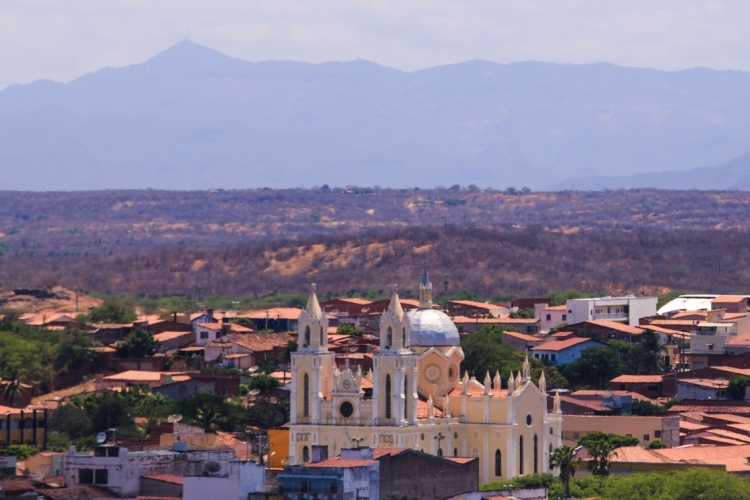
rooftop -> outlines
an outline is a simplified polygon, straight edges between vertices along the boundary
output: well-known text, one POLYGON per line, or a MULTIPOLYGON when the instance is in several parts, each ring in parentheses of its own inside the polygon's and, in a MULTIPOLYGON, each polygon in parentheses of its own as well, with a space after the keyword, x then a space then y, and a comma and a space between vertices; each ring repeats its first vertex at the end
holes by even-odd
POLYGON ((610 383, 661 383, 663 380, 663 375, 621 375, 611 380, 610 379, 610 383))
POLYGON ((587 342, 596 342, 591 339, 587 338, 569 338, 571 339, 559 340, 553 340, 531 348, 532 351, 553 351, 558 352, 575 346, 587 342))

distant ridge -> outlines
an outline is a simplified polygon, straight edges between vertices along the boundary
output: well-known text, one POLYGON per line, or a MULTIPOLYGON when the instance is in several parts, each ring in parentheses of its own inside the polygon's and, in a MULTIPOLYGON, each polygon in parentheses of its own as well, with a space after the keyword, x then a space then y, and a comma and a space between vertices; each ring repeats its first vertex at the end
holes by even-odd
POLYGON ((177 189, 272 187, 307 187, 321 184, 401 187, 470 184, 500 188, 528 186, 537 189, 567 185, 574 188, 611 183, 608 177, 651 172, 675 172, 727 161, 750 150, 750 74, 700 68, 675 72, 620 67, 609 64, 567 65, 530 62, 499 64, 478 60, 407 73, 363 60, 312 64, 289 61, 247 62, 185 40, 140 64, 99 70, 66 84, 42 81, 8 87, 0 92, 0 190, 177 189))

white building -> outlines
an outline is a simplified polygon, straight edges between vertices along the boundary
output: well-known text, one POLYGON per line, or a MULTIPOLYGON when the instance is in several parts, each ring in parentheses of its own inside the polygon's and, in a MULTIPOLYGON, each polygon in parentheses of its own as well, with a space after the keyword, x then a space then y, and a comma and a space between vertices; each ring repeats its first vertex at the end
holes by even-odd
MULTIPOLYGON (((77 453, 75 447, 71 447, 67 460, 64 474, 67 486, 71 488, 80 485, 92 484, 101 487, 121 496, 137 496, 141 488, 141 476, 164 474, 179 476, 200 475, 205 472, 204 467, 210 462, 216 463, 216 475, 229 474, 229 462, 237 459, 233 450, 174 451, 161 449, 135 452, 129 452, 127 448, 115 446, 96 447, 93 453, 77 453)), ((185 445, 188 443, 176 443, 176 445, 185 445)))
POLYGON ((657 297, 644 297, 626 296, 624 297, 610 297, 575 299, 569 299, 566 304, 567 308, 567 324, 573 324, 591 320, 605 320, 621 322, 631 326, 639 326, 639 319, 656 315, 657 297))
POLYGON ((233 460, 228 462, 226 470, 222 473, 212 474, 208 476, 189 476, 184 478, 183 500, 204 500, 208 499, 237 500, 246 500, 250 493, 265 491, 265 466, 252 461, 233 460))

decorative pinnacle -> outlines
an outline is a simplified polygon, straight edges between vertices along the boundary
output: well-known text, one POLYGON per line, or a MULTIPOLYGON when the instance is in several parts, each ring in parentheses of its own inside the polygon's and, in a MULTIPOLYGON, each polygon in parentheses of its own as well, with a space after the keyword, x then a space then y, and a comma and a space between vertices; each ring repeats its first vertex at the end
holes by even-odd
POLYGON ((316 292, 316 285, 315 283, 311 283, 311 289, 313 293, 316 292))

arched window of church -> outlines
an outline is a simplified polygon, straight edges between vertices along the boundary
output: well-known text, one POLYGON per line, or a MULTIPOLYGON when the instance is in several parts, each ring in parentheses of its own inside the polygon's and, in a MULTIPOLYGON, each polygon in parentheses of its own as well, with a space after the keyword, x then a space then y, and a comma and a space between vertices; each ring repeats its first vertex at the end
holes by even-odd
POLYGON ((391 409, 391 399, 392 395, 391 386, 391 376, 387 374, 385 385, 385 418, 390 420, 392 414, 391 409))
POLYGON ((524 473, 524 437, 521 435, 519 439, 519 475, 523 475, 524 473))
POLYGON ((502 454, 500 450, 498 449, 495 453, 495 461, 494 465, 495 469, 495 476, 499 477, 502 476, 502 454))
POLYGON ((306 446, 304 446, 302 452, 302 456, 304 464, 305 463, 309 462, 310 459, 309 454, 309 448, 306 446))
POLYGON ((472 457, 477 458, 479 457, 479 451, 477 447, 474 447, 472 450, 471 455, 472 457))
POLYGON ((535 474, 538 473, 538 436, 535 434, 533 438, 533 470, 535 474))
MULTIPOLYGON (((553 454, 553 446, 550 442, 549 447, 549 457, 551 458, 553 454)), ((551 460, 548 466, 549 470, 550 471, 554 470, 553 469, 551 462, 551 460)))
POLYGON ((404 420, 408 419, 409 396, 408 385, 408 376, 404 375, 404 420))
POLYGON ((303 378, 303 417, 309 417, 309 375, 306 373, 303 378))
POLYGON ((442 458, 443 454, 442 448, 439 447, 437 451, 437 456, 442 458))
POLYGON ((325 346, 324 340, 324 336, 323 327, 321 324, 320 331, 320 347, 325 346))
POLYGON ((390 349, 392 345, 392 328, 389 326, 387 331, 386 346, 387 349, 390 349))
POLYGON ((453 455, 454 457, 458 457, 458 452, 457 448, 454 448, 453 453, 453 455))
POLYGON ((304 336, 304 340, 302 348, 303 347, 308 347, 310 344, 310 339, 311 335, 310 328, 309 326, 306 326, 304 336))
POLYGON ((407 337, 406 339, 405 331, 405 327, 402 327, 402 339, 403 345, 406 349, 407 348, 409 347, 407 337))

